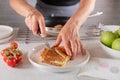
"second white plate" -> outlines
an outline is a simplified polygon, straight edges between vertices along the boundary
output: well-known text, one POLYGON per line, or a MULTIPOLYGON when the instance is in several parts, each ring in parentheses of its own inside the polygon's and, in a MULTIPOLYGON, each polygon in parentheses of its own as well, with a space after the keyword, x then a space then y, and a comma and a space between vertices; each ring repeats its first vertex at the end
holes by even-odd
POLYGON ((12 34, 13 32, 13 28, 9 26, 5 25, 0 25, 0 39, 6 38, 12 34))
POLYGON ((12 33, 11 35, 5 38, 1 39, 0 40, 0 44, 8 42, 13 38, 14 34, 12 33))

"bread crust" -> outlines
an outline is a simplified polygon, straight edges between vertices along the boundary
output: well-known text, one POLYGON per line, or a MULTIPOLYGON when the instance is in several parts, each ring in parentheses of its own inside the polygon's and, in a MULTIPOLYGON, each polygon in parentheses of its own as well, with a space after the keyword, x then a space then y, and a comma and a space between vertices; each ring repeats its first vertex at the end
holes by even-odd
POLYGON ((60 47, 53 47, 52 49, 46 48, 42 51, 40 53, 40 61, 44 63, 45 63, 56 66, 63 66, 70 60, 70 56, 67 55, 65 50, 63 46, 58 46, 60 47))

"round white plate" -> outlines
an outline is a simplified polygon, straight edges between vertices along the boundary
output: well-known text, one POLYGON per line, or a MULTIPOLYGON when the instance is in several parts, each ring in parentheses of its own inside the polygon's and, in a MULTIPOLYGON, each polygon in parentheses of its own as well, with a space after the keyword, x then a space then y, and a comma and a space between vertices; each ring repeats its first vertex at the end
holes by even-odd
POLYGON ((59 33, 60 31, 61 30, 53 27, 46 27, 46 31, 48 35, 57 36, 59 33))
POLYGON ((14 35, 13 32, 11 35, 5 38, 1 39, 0 40, 0 44, 3 43, 10 41, 10 38, 11 40, 14 35))
POLYGON ((0 25, 0 39, 6 38, 6 37, 10 36, 13 32, 13 28, 9 26, 5 25, 0 25))
POLYGON ((86 64, 89 60, 90 56, 90 54, 87 50, 86 53, 86 54, 82 59, 79 54, 75 59, 68 62, 65 66, 61 67, 54 66, 47 64, 41 62, 40 59, 40 51, 44 49, 46 46, 44 44, 40 44, 42 45, 36 47, 29 51, 28 58, 32 65, 36 67, 40 70, 42 71, 53 72, 66 72, 73 71, 78 69, 82 66, 86 64))

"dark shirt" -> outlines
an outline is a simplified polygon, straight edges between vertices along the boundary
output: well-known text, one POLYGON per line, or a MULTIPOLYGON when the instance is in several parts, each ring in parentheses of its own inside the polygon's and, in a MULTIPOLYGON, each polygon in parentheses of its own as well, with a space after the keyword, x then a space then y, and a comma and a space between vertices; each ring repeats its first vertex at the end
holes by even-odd
MULTIPOLYGON (((43 2, 46 4, 58 6, 70 6, 78 3, 80 0, 41 0, 43 2)), ((38 4, 40 0, 39 0, 37 0, 38 4)))

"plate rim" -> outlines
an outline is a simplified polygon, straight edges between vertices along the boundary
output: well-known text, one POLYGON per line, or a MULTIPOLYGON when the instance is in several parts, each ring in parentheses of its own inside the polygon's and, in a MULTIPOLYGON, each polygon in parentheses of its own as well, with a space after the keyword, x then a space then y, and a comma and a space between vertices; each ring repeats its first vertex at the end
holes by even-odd
POLYGON ((11 35, 5 38, 1 39, 0 40, 0 44, 3 43, 7 42, 13 38, 14 34, 13 32, 11 35))
POLYGON ((9 37, 13 32, 13 28, 11 26, 5 25, 0 25, 0 28, 5 28, 9 30, 11 32, 1 35, 0 34, 0 39, 3 39, 9 37))
MULTIPOLYGON (((69 66, 65 67, 64 66, 62 67, 52 66, 48 65, 48 66, 45 65, 41 65, 37 63, 30 59, 32 58, 30 58, 31 54, 33 54, 30 50, 28 53, 28 59, 31 64, 36 67, 40 67, 49 68, 61 69, 65 69, 78 68, 81 66, 85 65, 89 60, 90 58, 90 53, 87 49, 86 51, 86 55, 87 54, 85 58, 87 58, 79 64, 78 65, 67 67, 69 66)), ((34 48, 31 50, 34 51, 34 48)), ((55 71, 58 72, 62 72, 60 71, 55 71)), ((54 70, 53 72, 55 72, 54 70)), ((36 45, 36 47, 37 47, 37 46, 36 45)))

